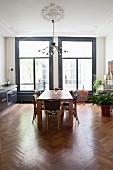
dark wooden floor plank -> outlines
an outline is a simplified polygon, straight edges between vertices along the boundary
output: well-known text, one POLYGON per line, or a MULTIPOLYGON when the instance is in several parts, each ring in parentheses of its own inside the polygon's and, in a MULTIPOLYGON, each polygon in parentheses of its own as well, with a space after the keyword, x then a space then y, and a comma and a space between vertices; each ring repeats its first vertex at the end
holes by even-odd
POLYGON ((55 115, 50 117, 49 122, 49 131, 46 130, 45 121, 45 114, 43 113, 43 129, 38 129, 37 124, 37 119, 32 125, 33 108, 33 104, 15 104, 0 114, 0 170, 112 170, 113 168, 113 114, 109 117, 102 117, 100 111, 100 107, 90 104, 80 105, 77 106, 79 120, 80 120, 79 126, 75 118, 73 121, 73 128, 68 128, 67 115, 69 115, 65 113, 64 118, 64 122, 62 127, 60 131, 57 130, 57 118, 55 115))

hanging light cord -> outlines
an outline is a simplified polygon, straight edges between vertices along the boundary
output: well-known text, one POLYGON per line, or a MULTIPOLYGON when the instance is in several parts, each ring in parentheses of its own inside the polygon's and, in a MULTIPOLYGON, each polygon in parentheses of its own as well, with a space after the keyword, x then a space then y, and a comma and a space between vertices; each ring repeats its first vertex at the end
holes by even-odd
POLYGON ((52 20, 53 26, 53 43, 54 41, 54 20, 52 20))

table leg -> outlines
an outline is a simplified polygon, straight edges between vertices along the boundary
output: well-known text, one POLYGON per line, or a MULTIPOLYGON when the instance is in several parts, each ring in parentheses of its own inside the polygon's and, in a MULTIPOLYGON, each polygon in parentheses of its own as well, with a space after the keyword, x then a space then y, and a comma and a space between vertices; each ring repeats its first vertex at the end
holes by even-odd
POLYGON ((37 116, 38 114, 37 119, 38 127, 42 127, 42 110, 41 101, 37 100, 37 116))

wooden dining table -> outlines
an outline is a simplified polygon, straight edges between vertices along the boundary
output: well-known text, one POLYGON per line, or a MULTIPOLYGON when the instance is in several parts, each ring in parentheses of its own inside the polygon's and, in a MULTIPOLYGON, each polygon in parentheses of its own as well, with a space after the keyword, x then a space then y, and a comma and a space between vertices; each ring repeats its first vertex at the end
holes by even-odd
POLYGON ((42 127, 42 103, 44 103, 44 100, 53 99, 59 99, 60 101, 60 103, 65 102, 69 102, 69 110, 68 125, 69 127, 73 127, 73 98, 68 90, 58 90, 57 93, 53 90, 45 90, 37 99, 37 115, 38 115, 37 117, 38 127, 42 127))

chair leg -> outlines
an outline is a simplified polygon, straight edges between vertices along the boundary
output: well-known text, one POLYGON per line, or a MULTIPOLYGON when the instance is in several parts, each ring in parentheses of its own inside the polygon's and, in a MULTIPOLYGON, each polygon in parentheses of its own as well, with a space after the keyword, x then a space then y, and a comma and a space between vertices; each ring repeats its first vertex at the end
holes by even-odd
POLYGON ((78 121, 78 125, 80 123, 78 118, 77 111, 73 111, 73 114, 76 119, 78 121))
POLYGON ((33 117, 32 124, 34 122, 35 116, 33 113, 33 117))
POLYGON ((32 123, 33 123, 35 119, 37 114, 35 113, 34 112, 33 117, 32 123))

